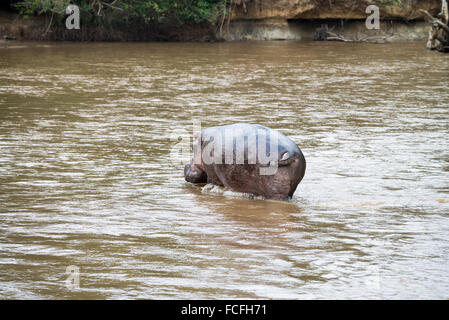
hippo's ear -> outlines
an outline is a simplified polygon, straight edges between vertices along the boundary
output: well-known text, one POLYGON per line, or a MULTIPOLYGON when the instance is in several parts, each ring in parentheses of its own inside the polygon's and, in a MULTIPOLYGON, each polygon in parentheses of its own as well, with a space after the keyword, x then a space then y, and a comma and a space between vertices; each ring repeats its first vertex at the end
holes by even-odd
POLYGON ((284 151, 286 152, 283 152, 281 156, 279 161, 285 161, 289 159, 290 155, 288 151, 284 151))
POLYGON ((293 162, 295 158, 292 156, 290 152, 286 151, 284 151, 281 155, 279 159, 278 163, 280 166, 284 166, 288 165, 293 162))

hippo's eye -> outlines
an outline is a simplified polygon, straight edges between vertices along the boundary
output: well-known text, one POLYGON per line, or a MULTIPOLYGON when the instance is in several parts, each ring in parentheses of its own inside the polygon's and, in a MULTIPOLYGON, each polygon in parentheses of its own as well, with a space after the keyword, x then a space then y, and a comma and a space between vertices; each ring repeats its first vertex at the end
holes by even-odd
POLYGON ((289 159, 290 155, 288 151, 285 151, 282 155, 280 159, 280 161, 284 161, 288 159, 289 159))

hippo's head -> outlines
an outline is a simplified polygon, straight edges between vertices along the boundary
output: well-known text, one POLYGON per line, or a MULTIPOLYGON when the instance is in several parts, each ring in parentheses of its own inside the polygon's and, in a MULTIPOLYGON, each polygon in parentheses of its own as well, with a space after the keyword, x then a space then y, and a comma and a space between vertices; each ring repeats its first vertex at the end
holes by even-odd
POLYGON ((202 161, 201 152, 197 152, 201 149, 200 143, 201 135, 202 134, 198 133, 194 135, 194 139, 192 144, 192 148, 194 153, 193 159, 189 163, 185 165, 184 172, 185 180, 192 183, 207 183, 207 175, 204 168, 202 161))

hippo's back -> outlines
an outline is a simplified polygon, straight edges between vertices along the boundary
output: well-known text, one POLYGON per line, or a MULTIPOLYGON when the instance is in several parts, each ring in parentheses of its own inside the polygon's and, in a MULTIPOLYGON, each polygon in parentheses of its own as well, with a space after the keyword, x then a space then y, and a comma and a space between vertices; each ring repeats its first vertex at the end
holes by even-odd
POLYGON ((203 130, 202 135, 202 143, 209 143, 211 135, 212 137, 221 139, 221 144, 223 153, 228 152, 235 152, 237 148, 237 141, 244 141, 245 153, 245 159, 247 161, 248 149, 253 148, 252 152, 258 153, 258 146, 264 144, 260 139, 265 139, 265 149, 267 152, 271 152, 271 147, 277 145, 277 153, 279 162, 284 156, 283 161, 294 156, 303 158, 303 155, 301 151, 294 141, 277 131, 258 124, 237 123, 229 125, 210 127, 203 130), (227 149, 232 147, 232 151, 227 149), (232 140, 232 144, 228 142, 232 140))

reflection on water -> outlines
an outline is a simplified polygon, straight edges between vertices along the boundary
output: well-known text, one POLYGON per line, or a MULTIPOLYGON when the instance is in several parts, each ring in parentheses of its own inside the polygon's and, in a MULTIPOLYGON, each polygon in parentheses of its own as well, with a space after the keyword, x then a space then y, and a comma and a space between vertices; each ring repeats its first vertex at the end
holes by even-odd
POLYGON ((448 103, 449 57, 424 50, 422 43, 382 45, 293 42, 268 42, 260 43, 200 43, 22 44, 0 51, 0 298, 411 298, 449 298, 449 188, 448 103), (169 138, 173 129, 191 130, 192 118, 201 119, 203 127, 240 122, 258 123, 278 130, 295 140, 307 158, 307 172, 290 203, 244 198, 206 190, 184 182, 182 165, 173 166, 169 158, 174 142, 169 138), (80 289, 70 291, 65 285, 67 265, 80 267, 80 289))

